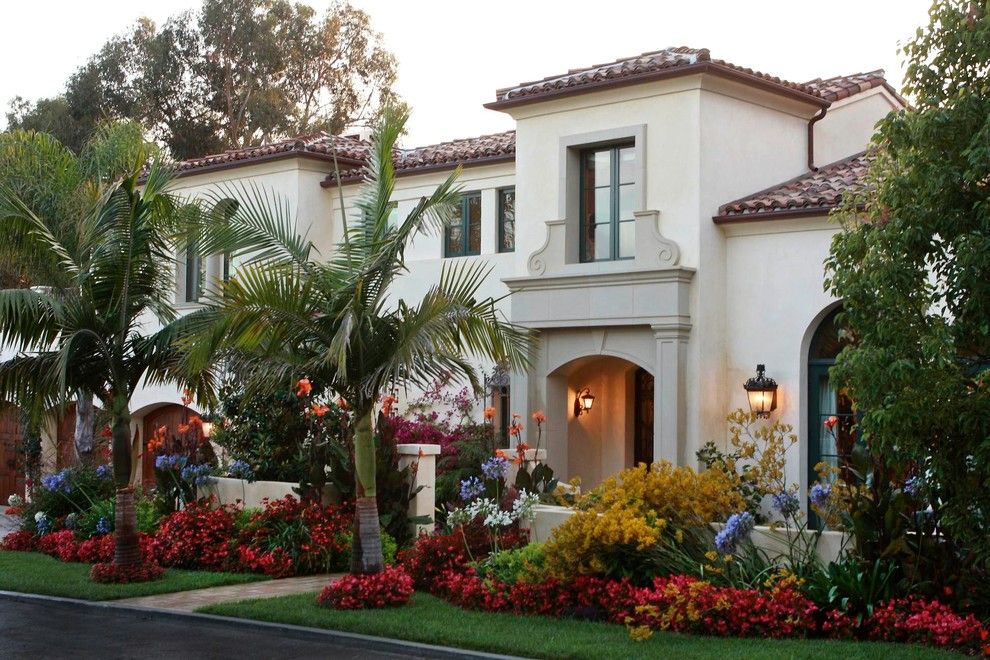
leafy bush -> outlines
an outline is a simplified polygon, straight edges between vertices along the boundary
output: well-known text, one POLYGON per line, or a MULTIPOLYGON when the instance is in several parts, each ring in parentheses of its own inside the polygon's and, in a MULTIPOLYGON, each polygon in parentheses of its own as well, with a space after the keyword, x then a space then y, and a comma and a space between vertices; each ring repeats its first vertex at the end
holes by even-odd
POLYGON ((121 584, 152 581, 159 579, 164 575, 164 569, 159 565, 152 563, 144 563, 133 566, 119 566, 113 563, 99 563, 92 566, 90 573, 90 578, 93 582, 121 584))
POLYGON ((540 582, 546 578, 546 571, 545 567, 546 559, 542 544, 536 543, 531 543, 519 548, 501 551, 492 554, 485 560, 478 563, 478 571, 480 576, 509 584, 513 584, 517 582, 532 583, 540 582))
POLYGON ((71 530, 61 530, 43 535, 38 542, 37 547, 40 552, 47 554, 64 562, 73 562, 78 560, 78 542, 74 534, 71 530))
POLYGON ((897 566, 888 560, 879 559, 872 562, 864 562, 850 556, 838 562, 831 562, 808 577, 803 590, 815 603, 824 608, 836 609, 849 616, 855 618, 858 623, 871 616, 879 603, 890 600, 896 589, 897 566))
POLYGON ((75 524, 74 529, 76 536, 82 539, 88 539, 95 536, 108 534, 114 530, 115 518, 115 500, 111 498, 95 501, 91 507, 79 515, 75 524))
POLYGON ((230 542, 234 534, 234 517, 227 508, 210 509, 209 502, 201 500, 189 503, 185 509, 173 513, 163 518, 154 540, 154 555, 165 566, 195 569, 222 570, 227 564, 231 553, 230 542))
POLYGON ((320 605, 336 609, 364 609, 402 606, 408 602, 413 590, 413 580, 401 566, 389 566, 379 573, 364 575, 346 575, 336 580, 324 588, 318 596, 317 601, 320 605))
POLYGON ((31 502, 23 507, 23 526, 31 531, 37 531, 36 519, 37 513, 43 513, 45 518, 51 521, 61 520, 70 514, 82 514, 93 506, 95 502, 111 498, 116 494, 111 472, 106 465, 97 467, 83 466, 68 468, 42 478, 40 485, 33 490, 31 502))

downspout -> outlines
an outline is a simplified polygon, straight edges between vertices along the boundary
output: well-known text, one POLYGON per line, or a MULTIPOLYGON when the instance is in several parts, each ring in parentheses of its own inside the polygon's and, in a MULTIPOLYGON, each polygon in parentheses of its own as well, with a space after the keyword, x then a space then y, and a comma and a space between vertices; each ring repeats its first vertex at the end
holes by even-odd
POLYGON ((809 120, 807 127, 807 165, 809 170, 813 172, 819 171, 814 164, 814 125, 826 116, 827 106, 821 108, 818 114, 809 120))

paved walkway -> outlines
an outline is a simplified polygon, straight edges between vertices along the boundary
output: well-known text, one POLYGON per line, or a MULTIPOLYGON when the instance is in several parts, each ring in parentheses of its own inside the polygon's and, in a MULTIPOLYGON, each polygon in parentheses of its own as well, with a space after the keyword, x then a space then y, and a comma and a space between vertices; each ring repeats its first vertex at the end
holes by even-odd
POLYGON ((7 506, 0 506, 0 540, 8 534, 16 530, 19 526, 19 520, 15 517, 6 515, 7 506))
POLYGON ((115 601, 120 604, 177 611, 192 612, 201 607, 220 603, 319 591, 331 581, 339 578, 342 574, 331 574, 288 578, 170 593, 126 599, 115 601))

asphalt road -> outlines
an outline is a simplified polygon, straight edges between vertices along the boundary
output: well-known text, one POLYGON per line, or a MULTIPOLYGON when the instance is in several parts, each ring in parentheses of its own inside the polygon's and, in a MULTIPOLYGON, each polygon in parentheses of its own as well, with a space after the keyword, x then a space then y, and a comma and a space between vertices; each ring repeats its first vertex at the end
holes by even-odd
POLYGON ((0 598, 0 658, 61 658, 132 658, 146 660, 152 658, 179 658, 183 660, 203 658, 289 658, 293 659, 330 658, 370 660, 427 657, 431 654, 420 651, 383 652, 351 640, 344 642, 330 638, 314 638, 310 635, 202 620, 194 620, 144 614, 92 606, 49 602, 20 602, 0 598))

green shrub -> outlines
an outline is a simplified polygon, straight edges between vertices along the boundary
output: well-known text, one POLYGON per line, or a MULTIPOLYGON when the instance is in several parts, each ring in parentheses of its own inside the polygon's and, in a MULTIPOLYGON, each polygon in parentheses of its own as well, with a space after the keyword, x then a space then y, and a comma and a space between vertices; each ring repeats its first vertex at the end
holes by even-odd
POLYGON ((509 550, 502 550, 491 555, 478 565, 479 575, 509 584, 513 584, 517 582, 532 583, 538 583, 545 579, 547 575, 545 564, 546 560, 543 545, 539 543, 531 543, 522 547, 509 550))

